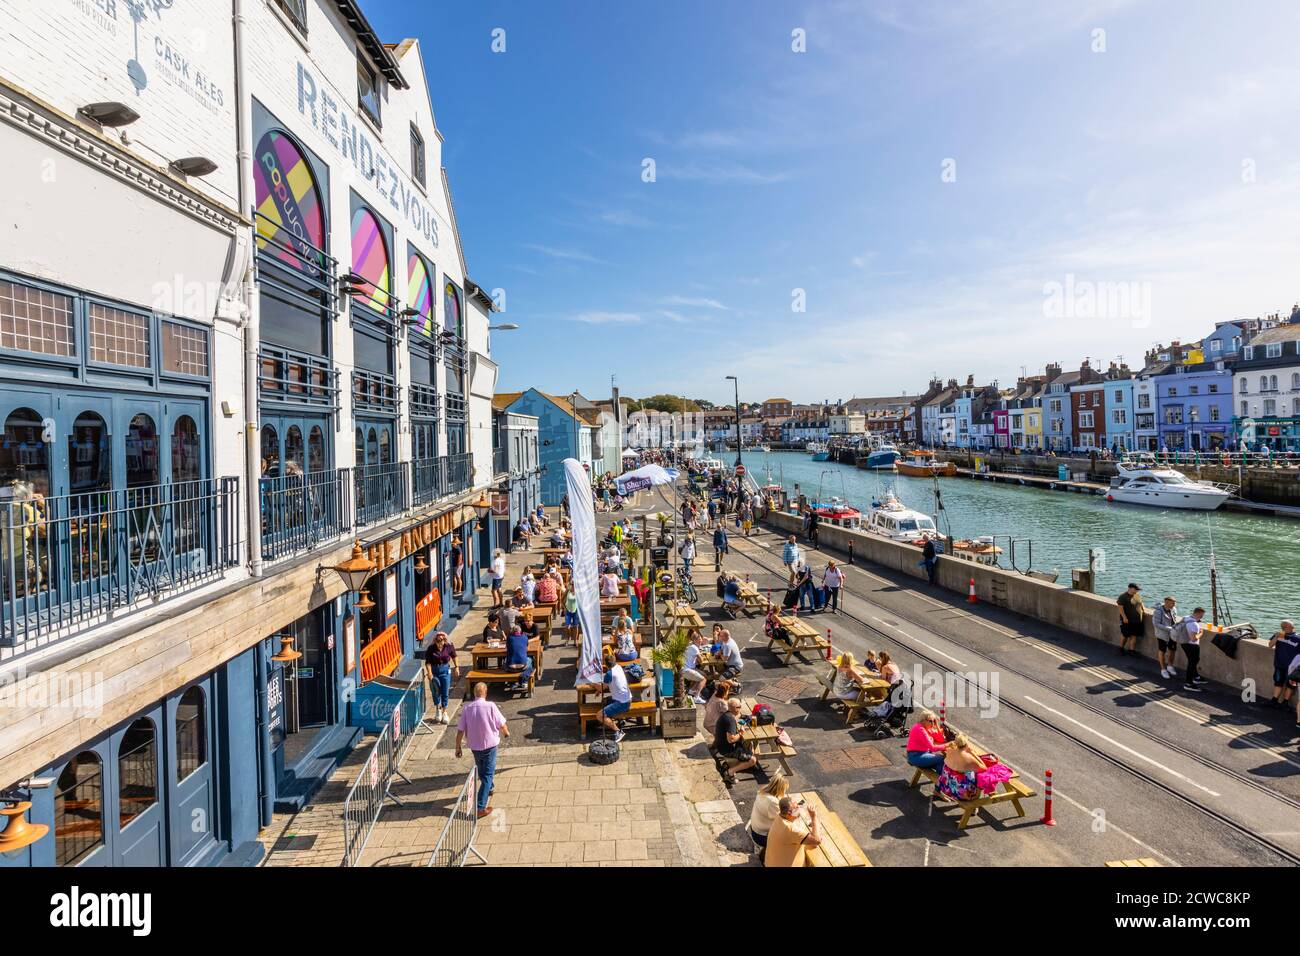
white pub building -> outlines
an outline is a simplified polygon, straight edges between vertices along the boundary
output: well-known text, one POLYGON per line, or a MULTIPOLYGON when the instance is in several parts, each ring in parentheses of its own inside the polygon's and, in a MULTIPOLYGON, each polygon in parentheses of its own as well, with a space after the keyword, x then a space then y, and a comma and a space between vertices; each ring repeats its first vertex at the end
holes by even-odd
POLYGON ((7 0, 0 38, 0 155, 4 155, 0 277, 0 801, 49 833, 0 858, 0 866, 255 864, 272 813, 301 807, 362 734, 385 726, 431 629, 454 627, 494 546, 485 491, 505 476, 494 474, 491 405, 497 379, 487 332, 492 301, 467 275, 418 42, 382 43, 354 0, 7 0), (359 553, 354 581, 337 570, 359 553))

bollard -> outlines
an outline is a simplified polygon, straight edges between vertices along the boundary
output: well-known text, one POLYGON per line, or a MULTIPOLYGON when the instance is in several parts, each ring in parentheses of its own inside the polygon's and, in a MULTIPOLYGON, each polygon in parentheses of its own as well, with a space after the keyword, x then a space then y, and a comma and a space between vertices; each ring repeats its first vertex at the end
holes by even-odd
POLYGON ((848 544, 848 559, 847 563, 852 566, 854 562, 854 543, 851 539, 848 544))
POLYGON ((946 725, 946 700, 941 699, 939 710, 939 718, 941 727, 946 725))
POLYGON ((828 661, 832 659, 832 640, 831 629, 827 628, 826 636, 827 636, 826 658, 828 661))
POLYGON ((975 604, 977 600, 975 578, 970 578, 969 586, 968 603, 975 604))
POLYGON ((1052 770, 1045 770, 1045 791, 1044 795, 1045 801, 1045 811, 1043 816, 1039 821, 1046 826, 1055 826, 1056 822, 1053 817, 1052 812, 1053 797, 1052 796, 1053 791, 1052 770))

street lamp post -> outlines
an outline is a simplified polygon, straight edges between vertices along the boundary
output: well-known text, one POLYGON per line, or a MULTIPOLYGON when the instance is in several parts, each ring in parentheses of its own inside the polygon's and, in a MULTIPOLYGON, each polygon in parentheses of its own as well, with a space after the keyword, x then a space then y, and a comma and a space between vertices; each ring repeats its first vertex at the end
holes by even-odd
POLYGON ((741 416, 739 407, 738 390, 738 378, 733 375, 729 375, 725 378, 733 381, 735 388, 735 406, 737 445, 737 454, 735 462, 736 467, 742 465, 742 456, 741 451, 743 444, 741 432, 741 416))

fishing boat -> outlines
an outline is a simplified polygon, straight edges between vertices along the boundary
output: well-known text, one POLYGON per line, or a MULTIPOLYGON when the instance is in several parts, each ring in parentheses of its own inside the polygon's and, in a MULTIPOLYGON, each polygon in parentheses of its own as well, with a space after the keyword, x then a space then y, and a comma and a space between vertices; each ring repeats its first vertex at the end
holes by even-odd
POLYGON ((812 460, 816 462, 821 462, 829 460, 829 447, 825 442, 809 441, 804 449, 812 456, 812 460))
POLYGON ((1117 464, 1118 476, 1112 479, 1106 494, 1107 501, 1148 505, 1166 508, 1197 510, 1215 510, 1237 492, 1237 486, 1227 484, 1193 480, 1175 469, 1155 467, 1144 462, 1124 461, 1117 464))
POLYGON ((896 465, 896 470, 899 474, 914 477, 921 477, 954 476, 956 472, 956 463, 937 460, 931 451, 923 450, 914 451, 906 460, 899 460, 896 465))
POLYGON ((925 540, 937 540, 941 537, 931 516, 905 507, 892 491, 887 491, 879 501, 873 501, 862 530, 896 541, 923 544, 925 540))
POLYGON ((818 515, 821 522, 830 524, 834 526, 854 530, 858 530, 861 526, 861 514, 860 510, 849 505, 842 499, 837 496, 832 496, 828 501, 820 502, 811 502, 808 507, 818 515))

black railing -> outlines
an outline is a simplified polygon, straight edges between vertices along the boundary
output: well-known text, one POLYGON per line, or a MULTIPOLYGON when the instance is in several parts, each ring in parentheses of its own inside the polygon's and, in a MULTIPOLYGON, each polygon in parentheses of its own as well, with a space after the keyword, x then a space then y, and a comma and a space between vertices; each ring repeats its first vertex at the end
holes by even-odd
POLYGON ((259 349, 259 389, 265 398, 336 408, 338 400, 338 373, 329 359, 261 342, 259 349))
POLYGON ((411 462, 412 476, 412 499, 415 506, 426 504, 448 494, 448 460, 444 455, 435 458, 419 459, 411 462))
POLYGON ((360 466, 354 469, 354 496, 356 511, 356 525, 360 527, 378 523, 400 514, 410 507, 409 484, 410 462, 395 462, 360 466))
POLYGON ((341 536, 351 528, 352 482, 350 468, 260 479, 261 526, 263 559, 273 560, 313 548, 321 543, 341 536))
POLYGON ((473 483, 473 472, 472 453, 463 453, 448 457, 448 494, 455 494, 469 489, 473 483))
POLYGON ((239 561, 239 479, 227 477, 72 495, 11 499, 0 506, 0 645, 12 646, 66 635, 72 627, 144 600, 208 583, 239 561))

